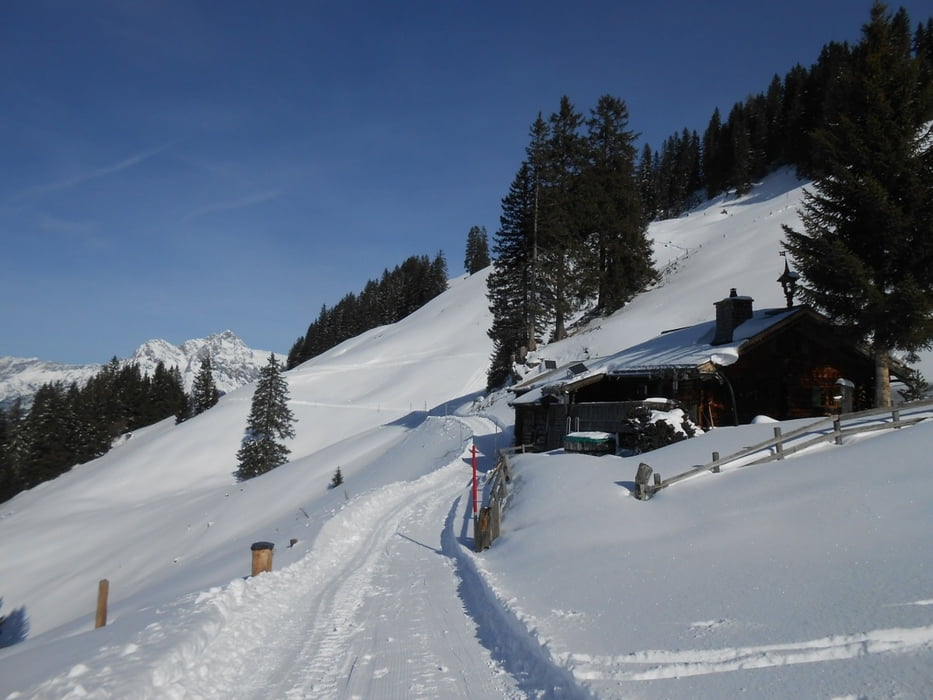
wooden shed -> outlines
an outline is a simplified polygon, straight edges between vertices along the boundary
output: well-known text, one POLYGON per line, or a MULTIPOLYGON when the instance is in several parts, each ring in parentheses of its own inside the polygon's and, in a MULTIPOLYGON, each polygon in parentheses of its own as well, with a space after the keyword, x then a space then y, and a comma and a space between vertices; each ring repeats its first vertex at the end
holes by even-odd
POLYGON ((871 407, 875 369, 871 357, 856 345, 844 330, 807 306, 753 310, 753 299, 732 292, 716 304, 716 320, 666 332, 655 338, 598 360, 584 360, 532 377, 514 388, 515 442, 552 450, 561 446, 564 435, 574 431, 618 432, 622 421, 637 407, 665 409, 679 405, 693 422, 702 428, 745 423, 762 414, 779 420, 821 415, 840 410, 848 411, 871 407))

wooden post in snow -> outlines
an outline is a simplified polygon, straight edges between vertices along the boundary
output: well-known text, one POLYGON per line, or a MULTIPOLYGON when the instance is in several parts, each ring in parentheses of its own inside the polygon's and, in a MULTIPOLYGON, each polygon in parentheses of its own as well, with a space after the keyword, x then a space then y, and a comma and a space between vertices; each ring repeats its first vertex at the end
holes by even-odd
POLYGON ((778 426, 773 429, 774 433, 776 454, 776 460, 783 460, 784 456, 782 437, 782 429, 778 426))
POLYGON ((474 539, 474 548, 476 552, 482 552, 490 546, 491 542, 491 506, 484 506, 480 511, 477 522, 474 539))
POLYGON ((653 470, 647 463, 640 463, 635 476, 635 495, 638 500, 646 500, 650 497, 649 484, 650 477, 653 470))
POLYGON ((251 575, 255 576, 262 572, 272 571, 272 556, 274 544, 270 542, 256 542, 251 545, 252 557, 252 562, 251 575))
POLYGON ((106 626, 107 622, 107 609, 109 590, 109 581, 106 579, 101 579, 99 582, 96 614, 95 623, 95 629, 106 626))

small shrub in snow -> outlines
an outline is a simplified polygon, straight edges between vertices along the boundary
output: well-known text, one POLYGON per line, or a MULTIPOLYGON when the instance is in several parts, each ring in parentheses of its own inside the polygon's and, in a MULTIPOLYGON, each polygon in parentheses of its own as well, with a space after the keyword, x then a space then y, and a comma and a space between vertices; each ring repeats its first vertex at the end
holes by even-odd
POLYGON ((682 409, 675 409, 668 411, 653 410, 646 407, 640 407, 635 409, 627 419, 623 421, 619 434, 619 448, 624 452, 632 454, 641 454, 694 436, 701 430, 685 416, 682 409))

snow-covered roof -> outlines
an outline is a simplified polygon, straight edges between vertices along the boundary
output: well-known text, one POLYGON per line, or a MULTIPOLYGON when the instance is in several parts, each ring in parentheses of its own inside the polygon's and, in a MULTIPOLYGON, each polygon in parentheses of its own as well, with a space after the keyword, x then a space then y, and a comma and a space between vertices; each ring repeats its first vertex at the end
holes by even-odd
POLYGON ((734 329, 731 342, 717 345, 712 344, 716 329, 716 321, 710 321, 687 327, 667 331, 649 340, 604 357, 584 361, 585 372, 576 368, 580 363, 572 363, 538 376, 512 388, 519 396, 512 401, 512 405, 537 404, 545 395, 559 393, 596 380, 600 377, 648 373, 666 369, 697 369, 704 365, 712 367, 732 364, 747 343, 791 316, 803 312, 813 313, 804 307, 795 307, 791 309, 766 309, 755 311, 751 318, 740 324, 734 329))

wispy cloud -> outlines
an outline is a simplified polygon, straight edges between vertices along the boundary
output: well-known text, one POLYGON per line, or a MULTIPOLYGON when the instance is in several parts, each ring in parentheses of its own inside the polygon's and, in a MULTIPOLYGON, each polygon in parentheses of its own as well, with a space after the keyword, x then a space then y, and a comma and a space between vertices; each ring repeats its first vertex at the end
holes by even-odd
POLYGON ((89 222, 67 219, 39 212, 35 219, 35 226, 37 230, 60 236, 75 241, 88 248, 101 249, 108 247, 106 239, 98 235, 97 225, 89 222))
POLYGON ((185 221, 211 214, 219 213, 251 207, 273 200, 281 196, 281 192, 277 191, 266 191, 257 193, 235 200, 231 200, 208 205, 202 207, 194 210, 185 215, 182 220, 185 221))
POLYGON ((134 154, 120 161, 82 172, 66 179, 32 186, 16 194, 6 201, 6 205, 12 205, 28 203, 49 194, 74 188, 84 183, 110 175, 133 167, 148 160, 154 156, 166 150, 170 146, 167 145, 134 154))

